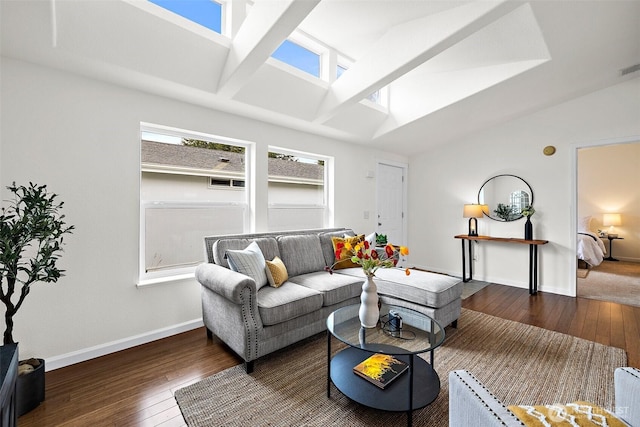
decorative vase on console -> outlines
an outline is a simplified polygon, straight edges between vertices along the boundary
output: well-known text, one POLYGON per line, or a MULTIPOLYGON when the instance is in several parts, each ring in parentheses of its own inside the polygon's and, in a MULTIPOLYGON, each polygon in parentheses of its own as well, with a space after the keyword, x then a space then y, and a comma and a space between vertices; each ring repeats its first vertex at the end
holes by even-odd
MULTIPOLYGON (((379 319, 379 299, 377 293, 377 287, 374 280, 375 272, 380 268, 392 268, 396 266, 400 257, 408 255, 409 251, 407 247, 393 245, 388 243, 382 248, 375 248, 375 242, 370 242, 365 239, 358 239, 354 245, 353 238, 333 238, 336 260, 333 265, 325 269, 332 274, 335 268, 340 268, 342 262, 348 262, 361 266, 366 276, 362 286, 361 301, 359 312, 359 318, 363 328, 373 328, 377 326, 379 319)), ((405 268, 405 274, 410 275, 410 270, 405 268)))
POLYGON ((533 227, 532 223, 530 219, 535 212, 534 206, 527 205, 522 211, 522 215, 526 216, 526 220, 524 230, 524 240, 533 240, 533 227))

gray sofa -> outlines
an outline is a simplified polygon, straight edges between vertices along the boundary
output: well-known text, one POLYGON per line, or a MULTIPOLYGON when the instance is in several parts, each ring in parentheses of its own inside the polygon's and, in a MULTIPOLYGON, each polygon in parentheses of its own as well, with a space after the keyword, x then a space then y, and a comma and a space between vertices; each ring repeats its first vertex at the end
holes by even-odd
MULTIPOLYGON (((255 359, 325 330, 328 314, 345 305, 358 304, 362 285, 365 277, 360 268, 341 269, 330 275, 324 268, 334 262, 335 257, 331 238, 356 235, 351 229, 337 229, 204 237, 207 261, 196 268, 196 278, 202 286, 202 302, 203 320, 209 336, 216 335, 244 360, 247 372, 252 372, 255 359), (266 260, 272 260, 277 256, 284 262, 289 278, 281 287, 258 286, 252 277, 230 270, 226 256, 228 251, 244 249, 255 240, 266 260)), ((379 295, 382 302, 414 309, 430 316, 444 326, 451 324, 455 327, 461 310, 461 296, 463 285, 460 279, 416 270, 408 277, 401 269, 382 269, 375 274, 379 295)))
MULTIPOLYGON (((464 370, 449 372, 449 426, 454 427, 498 427, 523 426, 519 419, 501 402, 476 378, 470 373, 464 370)), ((630 426, 635 427, 640 427, 640 370, 628 367, 616 369, 614 373, 615 401, 616 415, 630 426)), ((530 404, 537 405, 537 401, 530 404)), ((611 410, 614 408, 605 408, 611 410)))

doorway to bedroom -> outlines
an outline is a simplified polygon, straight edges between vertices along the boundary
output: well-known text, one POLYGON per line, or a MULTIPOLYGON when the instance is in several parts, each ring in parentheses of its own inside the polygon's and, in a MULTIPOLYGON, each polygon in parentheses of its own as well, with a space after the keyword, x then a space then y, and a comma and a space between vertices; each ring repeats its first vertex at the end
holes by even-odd
POLYGON ((640 214, 640 188, 638 184, 640 180, 640 143, 637 139, 623 142, 580 147, 576 150, 577 230, 577 252, 578 264, 576 284, 576 296, 608 301, 629 305, 640 306, 640 214))

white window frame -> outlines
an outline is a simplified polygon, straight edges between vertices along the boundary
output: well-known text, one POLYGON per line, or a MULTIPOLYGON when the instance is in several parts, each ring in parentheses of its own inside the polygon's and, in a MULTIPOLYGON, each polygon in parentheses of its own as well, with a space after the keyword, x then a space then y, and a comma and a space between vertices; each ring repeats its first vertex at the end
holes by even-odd
MULTIPOLYGON (((236 202, 195 201, 147 200, 142 200, 141 196, 142 182, 142 159, 139 158, 140 175, 139 190, 139 227, 139 263, 138 286, 142 286, 159 283, 193 278, 197 266, 180 267, 151 272, 146 272, 146 249, 145 245, 146 239, 145 215, 146 209, 177 208, 208 208, 225 206, 243 208, 243 226, 244 232, 250 232, 252 222, 251 215, 255 210, 251 203, 253 199, 252 194, 255 190, 249 183, 253 182, 251 178, 254 172, 251 161, 252 153, 255 149, 255 143, 226 137, 144 122, 140 126, 139 141, 141 141, 140 135, 144 132, 156 133, 175 137, 196 139, 245 147, 245 201, 240 203, 236 202)), ((205 251, 203 245, 203 262, 205 261, 204 256, 205 251)))
POLYGON ((316 209, 320 207, 324 207, 323 224, 323 228, 329 228, 334 226, 334 185, 333 181, 335 162, 334 157, 302 151, 289 149, 282 147, 269 145, 268 152, 273 152, 281 154, 315 160, 320 160, 324 161, 323 192, 323 204, 319 205, 315 204, 286 204, 268 203, 268 209, 285 209, 289 208, 312 209, 316 209))

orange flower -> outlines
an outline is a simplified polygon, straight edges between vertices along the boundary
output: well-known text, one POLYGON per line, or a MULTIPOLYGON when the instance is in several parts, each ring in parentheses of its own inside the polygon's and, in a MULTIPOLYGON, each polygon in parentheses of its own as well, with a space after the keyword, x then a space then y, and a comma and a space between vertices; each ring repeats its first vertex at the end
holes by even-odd
POLYGON ((408 277, 411 273, 409 268, 408 268, 405 269, 405 273, 408 277))
POLYGON ((408 247, 402 246, 400 246, 400 254, 404 256, 408 255, 409 254, 409 250, 408 247))

